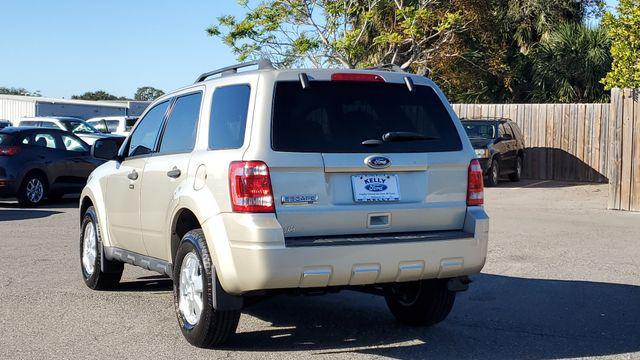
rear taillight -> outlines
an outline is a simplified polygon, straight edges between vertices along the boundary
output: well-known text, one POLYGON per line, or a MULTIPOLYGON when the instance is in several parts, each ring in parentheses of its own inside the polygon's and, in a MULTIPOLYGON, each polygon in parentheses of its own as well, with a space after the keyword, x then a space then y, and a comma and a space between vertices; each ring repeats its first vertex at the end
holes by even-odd
POLYGON ((374 74, 350 73, 335 73, 331 75, 331 81, 348 81, 371 82, 385 82, 384 78, 378 75, 374 74))
POLYGON ((468 179, 467 202, 467 206, 474 206, 483 205, 484 199, 483 172, 479 161, 474 159, 471 162, 468 169, 468 179))
POLYGON ((263 161, 238 161, 231 163, 229 171, 229 179, 232 208, 233 212, 275 212, 273 195, 268 167, 263 161))
POLYGON ((0 156, 13 156, 17 154, 19 150, 19 148, 17 147, 0 147, 0 156))

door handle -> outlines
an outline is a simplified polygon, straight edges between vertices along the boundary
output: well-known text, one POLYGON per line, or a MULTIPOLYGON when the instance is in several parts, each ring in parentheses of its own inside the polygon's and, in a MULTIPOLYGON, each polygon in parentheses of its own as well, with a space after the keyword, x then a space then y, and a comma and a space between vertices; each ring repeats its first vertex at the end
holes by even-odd
POLYGON ((138 179, 138 174, 136 170, 134 170, 127 175, 128 179, 133 180, 134 180, 134 181, 138 179))
POLYGON ((176 167, 172 168, 174 169, 168 171, 167 174, 167 176, 174 179, 180 177, 181 173, 181 171, 176 167))

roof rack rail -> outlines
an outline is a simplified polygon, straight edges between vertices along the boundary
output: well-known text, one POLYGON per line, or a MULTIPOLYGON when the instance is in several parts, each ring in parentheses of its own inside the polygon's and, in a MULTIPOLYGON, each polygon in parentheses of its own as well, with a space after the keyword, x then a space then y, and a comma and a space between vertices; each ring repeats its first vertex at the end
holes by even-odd
POLYGON ((365 68, 365 70, 379 70, 393 72, 406 72, 398 66, 399 65, 388 63, 390 64, 382 64, 371 67, 365 68))
POLYGON ((259 69, 274 69, 274 67, 270 60, 266 59, 261 59, 255 61, 247 62, 225 67, 208 72, 204 73, 199 76, 195 82, 196 83, 202 82, 208 78, 214 75, 220 74, 224 76, 238 73, 238 69, 257 65, 259 69))

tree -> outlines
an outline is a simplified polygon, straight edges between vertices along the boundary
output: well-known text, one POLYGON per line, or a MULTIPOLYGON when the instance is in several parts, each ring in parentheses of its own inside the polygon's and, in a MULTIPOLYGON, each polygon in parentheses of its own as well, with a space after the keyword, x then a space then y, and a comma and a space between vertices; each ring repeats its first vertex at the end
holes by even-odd
POLYGON ((118 97, 114 95, 108 93, 102 90, 98 90, 93 92, 86 92, 81 95, 73 95, 71 99, 87 100, 91 100, 95 101, 102 100, 129 100, 125 97, 118 97))
POLYGON ((145 87, 139 87, 135 93, 134 98, 135 100, 142 101, 152 101, 166 93, 163 90, 157 89, 153 87, 147 86, 143 86, 145 87))
POLYGON ((606 13, 604 18, 603 23, 612 41, 611 54, 613 59, 611 70, 602 81, 606 88, 609 89, 616 87, 625 88, 640 88, 640 0, 620 0, 618 7, 618 16, 611 13, 606 13))
POLYGON ((0 87, 0 94, 12 95, 31 96, 37 96, 37 97, 41 96, 40 91, 30 91, 24 88, 2 87, 0 87))
POLYGON ((219 17, 216 24, 207 29, 208 35, 220 37, 229 46, 241 61, 251 58, 267 57, 278 65, 291 66, 309 63, 316 67, 339 66, 353 68, 385 63, 397 64, 404 69, 412 69, 418 72, 425 72, 430 62, 453 37, 465 27, 461 14, 455 10, 450 1, 436 0, 261 0, 253 8, 247 0, 239 0, 239 4, 245 8, 246 13, 242 19, 229 15, 219 17))
POLYGON ((600 81, 610 68, 611 64, 611 57, 609 51, 611 43, 606 31, 602 28, 590 28, 583 24, 575 24, 567 23, 560 26, 539 43, 532 51, 531 56, 533 67, 534 90, 531 99, 537 102, 598 102, 607 101, 608 97, 600 81))

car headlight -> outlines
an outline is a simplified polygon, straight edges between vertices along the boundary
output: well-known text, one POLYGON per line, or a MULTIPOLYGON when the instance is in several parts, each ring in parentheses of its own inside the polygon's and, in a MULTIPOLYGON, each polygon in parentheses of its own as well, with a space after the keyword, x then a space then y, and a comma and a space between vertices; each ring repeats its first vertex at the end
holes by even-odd
POLYGON ((488 149, 475 149, 475 153, 477 158, 488 158, 490 157, 490 153, 488 149))

